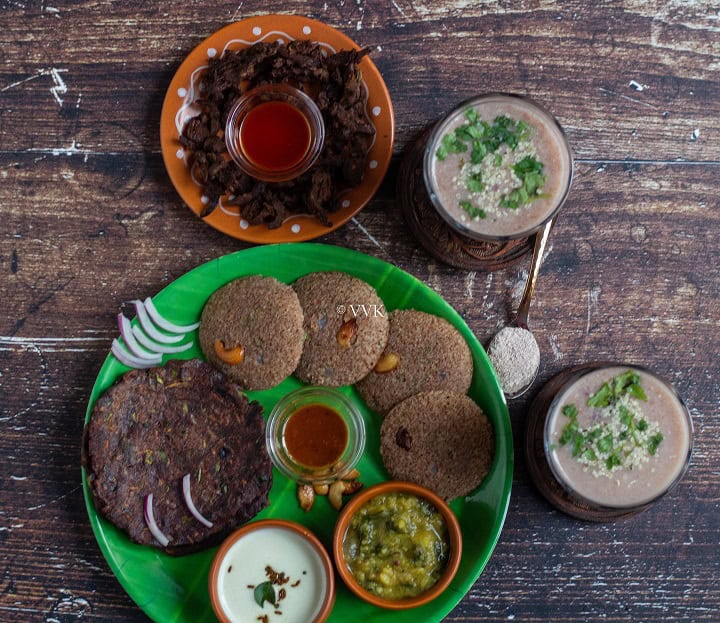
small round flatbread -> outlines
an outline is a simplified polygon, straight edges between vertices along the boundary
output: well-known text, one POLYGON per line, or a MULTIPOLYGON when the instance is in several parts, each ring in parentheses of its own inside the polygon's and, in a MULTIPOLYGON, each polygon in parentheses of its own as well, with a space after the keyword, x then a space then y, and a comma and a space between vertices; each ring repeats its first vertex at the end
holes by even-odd
POLYGON ((335 272, 315 272, 298 279, 293 285, 303 310, 306 337, 300 362, 295 372, 296 376, 305 382, 318 385, 341 386, 355 383, 367 375, 376 363, 384 349, 388 338, 388 318, 382 301, 372 286, 361 280, 345 273, 335 272))
POLYGON ((209 362, 247 390, 267 389, 278 384, 293 372, 300 359, 303 341, 303 313, 296 294, 291 287, 270 277, 253 276, 235 280, 220 288, 211 295, 202 312, 199 334, 200 347, 209 362), (235 348, 245 349, 242 361, 238 363, 228 363, 218 356, 215 346, 219 340, 229 354, 235 348))
POLYGON ((382 423, 380 450, 385 467, 393 479, 411 481, 431 489, 445 499, 450 500, 473 491, 487 477, 493 461, 495 444, 492 425, 478 405, 466 395, 442 391, 432 391, 417 394, 405 400, 391 410, 382 423))
POLYGON ((462 335, 447 320, 434 315, 414 310, 396 310, 389 315, 390 328, 387 345, 381 358, 396 357, 397 365, 392 369, 384 372, 372 371, 355 386, 363 398, 372 409, 383 415, 401 401, 421 391, 439 390, 466 393, 471 385, 473 370, 473 362, 470 350, 462 335))

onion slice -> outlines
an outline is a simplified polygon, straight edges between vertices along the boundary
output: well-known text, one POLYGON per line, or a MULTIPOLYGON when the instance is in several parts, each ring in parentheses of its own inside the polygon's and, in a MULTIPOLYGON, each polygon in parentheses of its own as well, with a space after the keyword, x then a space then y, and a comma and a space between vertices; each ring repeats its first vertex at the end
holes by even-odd
POLYGON ((153 360, 157 358, 157 353, 152 352, 142 347, 134 336, 131 325, 130 320, 121 313, 118 316, 118 325, 120 333, 128 350, 133 355, 141 359, 153 360))
POLYGON ((160 332, 153 323, 142 301, 138 300, 133 300, 132 302, 135 307, 138 320, 139 323, 142 328, 151 338, 160 343, 167 344, 177 343, 183 339, 183 335, 167 335, 160 332))
POLYGON ((183 352, 192 347, 193 343, 192 341, 176 346, 157 343, 150 339, 139 326, 132 326, 132 332, 140 344, 154 353, 159 353, 170 354, 183 352))
POLYGON ((162 329, 171 333, 186 333, 192 331, 198 327, 200 323, 194 323, 190 325, 178 325, 171 322, 164 318, 156 309, 151 299, 149 297, 144 300, 144 305, 149 315, 155 324, 162 329))
POLYGON ((144 518, 149 530, 155 539, 164 547, 165 547, 169 544, 170 540, 160 529, 154 518, 153 507, 153 494, 148 494, 145 499, 144 504, 144 518))
POLYGON ((123 364, 131 368, 149 368, 160 364, 162 360, 162 356, 158 355, 152 359, 148 358, 139 358, 131 354, 125 350, 117 339, 116 337, 112 343, 111 350, 112 354, 123 364))
POLYGON ((213 523, 206 519, 197 509, 192 499, 190 489, 190 483, 191 477, 189 473, 183 477, 183 496, 186 504, 190 512, 194 518, 204 525, 209 528, 213 528, 213 523))

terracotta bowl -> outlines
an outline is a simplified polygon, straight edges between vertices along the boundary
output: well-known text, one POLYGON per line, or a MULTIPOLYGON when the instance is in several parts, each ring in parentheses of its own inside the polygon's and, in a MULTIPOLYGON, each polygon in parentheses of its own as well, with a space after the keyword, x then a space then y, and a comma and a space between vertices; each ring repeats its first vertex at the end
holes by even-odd
POLYGON ((369 603, 383 608, 397 610, 413 608, 426 604, 436 598, 447 588, 458 570, 462 553, 462 537, 459 522, 445 501, 427 488, 412 483, 399 481, 390 481, 369 488, 353 496, 341 513, 336 524, 333 540, 333 551, 337 572, 348 587, 355 595, 369 603), (377 596, 363 588, 355 579, 346 563, 343 550, 343 544, 350 521, 359 508, 372 498, 386 493, 404 493, 414 495, 430 502, 440 512, 447 526, 450 549, 450 555, 443 573, 435 584, 424 592, 414 597, 394 600, 377 596))
MULTIPOLYGON (((242 540, 257 537, 264 538, 260 531, 287 531, 289 538, 298 539, 301 548, 310 553, 308 565, 315 568, 323 576, 322 589, 315 599, 321 604, 308 623, 323 623, 329 616, 335 601, 335 581, 332 560, 318 538, 307 528, 294 522, 283 520, 259 520, 245 525, 231 534, 221 545, 214 558, 210 568, 208 584, 210 599, 213 610, 220 623, 236 623, 238 619, 234 618, 232 613, 225 610, 221 593, 221 574, 232 572, 231 560, 228 556, 235 545, 242 540)), ((247 588, 247 581, 242 581, 230 587, 233 592, 247 588)), ((252 577, 252 583, 264 581, 262 569, 252 577)), ((246 559, 236 572, 242 575, 244 567, 248 567, 246 559)), ((284 572, 284 568, 278 566, 275 571, 284 572)), ((262 545, 252 543, 256 550, 262 545)), ((246 547, 251 548, 250 541, 246 547)), ((271 532, 267 537, 272 537, 271 532)))

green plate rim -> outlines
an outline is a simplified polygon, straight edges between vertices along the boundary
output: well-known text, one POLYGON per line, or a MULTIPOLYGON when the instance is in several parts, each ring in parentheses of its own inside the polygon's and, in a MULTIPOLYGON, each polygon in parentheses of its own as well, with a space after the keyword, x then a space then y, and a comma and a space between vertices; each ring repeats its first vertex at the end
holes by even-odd
MULTIPOLYGON (((152 297, 154 304, 162 311, 174 291, 198 277, 220 276, 224 283, 236 278, 252 274, 275 276, 276 271, 243 271, 244 265, 257 266, 268 255, 300 255, 313 262, 324 256, 343 264, 343 268, 331 265, 320 270, 339 270, 353 275, 359 265, 381 276, 377 289, 391 277, 409 280, 414 285, 405 294, 404 299, 415 299, 420 296, 427 298, 427 306, 442 310, 439 314, 460 330, 471 350, 475 366, 470 396, 480 390, 476 386, 481 376, 489 399, 499 411, 494 414, 488 413, 495 429, 496 455, 490 474, 477 490, 452 502, 451 507, 457 514, 465 501, 473 501, 488 481, 500 478, 499 499, 494 508, 489 541, 483 546, 484 556, 468 563, 466 559, 468 533, 463 529, 464 551, 460 570, 448 589, 434 601, 420 608, 403 611, 375 610, 393 620, 412 620, 441 621, 464 597, 482 573, 497 544, 508 512, 514 467, 512 429, 506 402, 491 364, 482 346, 458 312, 437 293, 413 275, 376 257, 342 247, 319 243, 299 242, 252 247, 213 259, 183 274, 152 297)), ((154 612, 152 599, 146 603, 138 596, 115 559, 112 548, 105 535, 105 530, 115 528, 96 511, 89 488, 85 468, 81 467, 83 494, 91 526, 98 545, 110 569, 129 596, 144 613, 154 621, 168 623, 166 613, 154 612)), ((95 401, 115 380, 129 370, 109 353, 98 373, 89 398, 84 421, 87 426, 95 401)), ((196 322, 199 316, 183 316, 183 309, 172 308, 173 321, 181 324, 196 322)), ((412 308, 407 301, 397 306, 388 306, 388 312, 397 307, 412 308)), ((319 269, 298 272, 295 278, 319 269)), ((197 586, 186 588, 189 593, 199 590, 197 586)), ((180 610, 171 620, 179 621, 180 610)), ((202 304, 212 292, 214 288, 206 293, 202 304)), ((274 479, 281 477, 274 468, 274 479)), ((174 356, 165 355, 163 363, 174 356)), ((157 552, 158 559, 167 555, 157 552)))

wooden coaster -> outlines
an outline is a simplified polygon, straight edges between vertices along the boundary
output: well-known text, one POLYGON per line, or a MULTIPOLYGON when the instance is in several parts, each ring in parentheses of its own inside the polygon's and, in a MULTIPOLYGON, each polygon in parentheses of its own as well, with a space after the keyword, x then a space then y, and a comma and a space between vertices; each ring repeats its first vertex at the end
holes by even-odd
POLYGON ((435 209, 427 193, 423 176, 423 160, 426 143, 432 129, 431 125, 419 134, 416 140, 409 145, 401 163, 397 183, 397 193, 404 218, 415 238, 432 256, 449 265, 457 268, 490 272, 504 268, 516 262, 533 249, 534 236, 506 242, 497 242, 476 240, 460 234, 450 227, 435 209))
POLYGON ((544 446, 544 429, 549 406, 556 394, 570 377, 580 372, 588 371, 609 364, 598 362, 571 368, 563 371, 549 381, 541 390, 531 404, 526 422, 525 443, 524 447, 527 469, 536 487, 547 500, 560 511, 579 519, 594 522, 608 522, 631 517, 649 508, 650 504, 630 509, 597 509, 572 496, 556 479, 547 461, 544 446))

